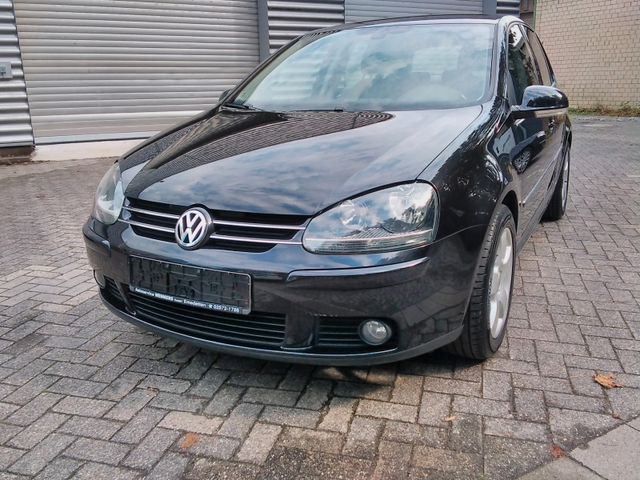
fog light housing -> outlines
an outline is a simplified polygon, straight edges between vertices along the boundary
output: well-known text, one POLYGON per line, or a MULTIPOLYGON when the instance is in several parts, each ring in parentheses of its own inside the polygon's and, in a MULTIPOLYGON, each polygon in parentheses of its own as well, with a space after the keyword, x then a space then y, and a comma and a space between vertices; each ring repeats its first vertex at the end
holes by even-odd
POLYGON ((359 334, 362 340, 366 343, 373 346, 379 346, 389 341, 392 335, 392 328, 386 323, 379 320, 368 320, 361 323, 359 329, 359 334))
POLYGON ((105 288, 106 286, 106 281, 104 276, 102 272, 94 270, 93 275, 94 273, 94 278, 96 282, 101 288, 105 288))

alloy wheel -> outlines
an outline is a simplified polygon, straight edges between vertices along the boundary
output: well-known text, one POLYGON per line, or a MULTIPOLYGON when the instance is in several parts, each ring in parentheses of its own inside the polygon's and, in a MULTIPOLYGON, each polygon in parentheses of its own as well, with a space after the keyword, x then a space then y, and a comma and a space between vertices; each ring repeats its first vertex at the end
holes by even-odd
POLYGON ((510 302, 512 278, 513 274, 514 248, 513 236, 510 228, 504 228, 500 236, 496 251, 491 274, 491 282, 489 292, 490 309, 489 314, 491 336, 496 339, 501 333, 506 323, 510 302))

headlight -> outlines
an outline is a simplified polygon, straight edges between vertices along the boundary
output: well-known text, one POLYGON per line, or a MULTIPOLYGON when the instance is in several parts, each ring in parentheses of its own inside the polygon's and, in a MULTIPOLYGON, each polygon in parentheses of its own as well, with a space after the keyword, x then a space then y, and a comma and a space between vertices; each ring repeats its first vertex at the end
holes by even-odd
POLYGON ((124 194, 119 166, 116 162, 106 173, 98 185, 95 197, 93 216, 102 223, 109 225, 115 223, 119 216, 121 211, 124 199, 124 194))
POLYGON ((362 254, 406 249, 425 245, 433 241, 435 237, 439 211, 438 198, 435 189, 427 183, 411 183, 392 187, 347 200, 313 219, 304 233, 303 246, 310 252, 328 254, 362 254))

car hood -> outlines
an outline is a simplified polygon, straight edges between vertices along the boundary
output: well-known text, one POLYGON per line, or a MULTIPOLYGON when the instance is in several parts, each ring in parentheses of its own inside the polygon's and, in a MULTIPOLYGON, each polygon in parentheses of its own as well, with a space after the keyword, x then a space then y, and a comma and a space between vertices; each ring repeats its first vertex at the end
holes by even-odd
POLYGON ((186 124, 147 142, 120 160, 128 197, 182 206, 203 205, 210 209, 254 213, 309 215, 349 197, 386 185, 414 180, 426 166, 481 113, 480 105, 461 109, 390 112, 296 112, 284 113, 222 110, 203 115, 186 124))

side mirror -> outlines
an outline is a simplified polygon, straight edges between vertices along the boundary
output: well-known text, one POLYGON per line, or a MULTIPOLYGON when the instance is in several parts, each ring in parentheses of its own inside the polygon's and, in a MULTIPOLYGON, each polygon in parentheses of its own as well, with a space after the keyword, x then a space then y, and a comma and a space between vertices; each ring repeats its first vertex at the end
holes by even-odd
POLYGON ((567 96, 562 92, 554 87, 539 85, 533 85, 525 88, 521 105, 512 108, 512 114, 517 118, 522 118, 530 116, 536 116, 536 112, 542 113, 547 111, 554 113, 553 111, 568 108, 569 104, 567 96))
POLYGON ((223 91, 220 95, 218 99, 219 103, 220 102, 227 96, 230 91, 230 89, 226 89, 228 90, 223 91))

